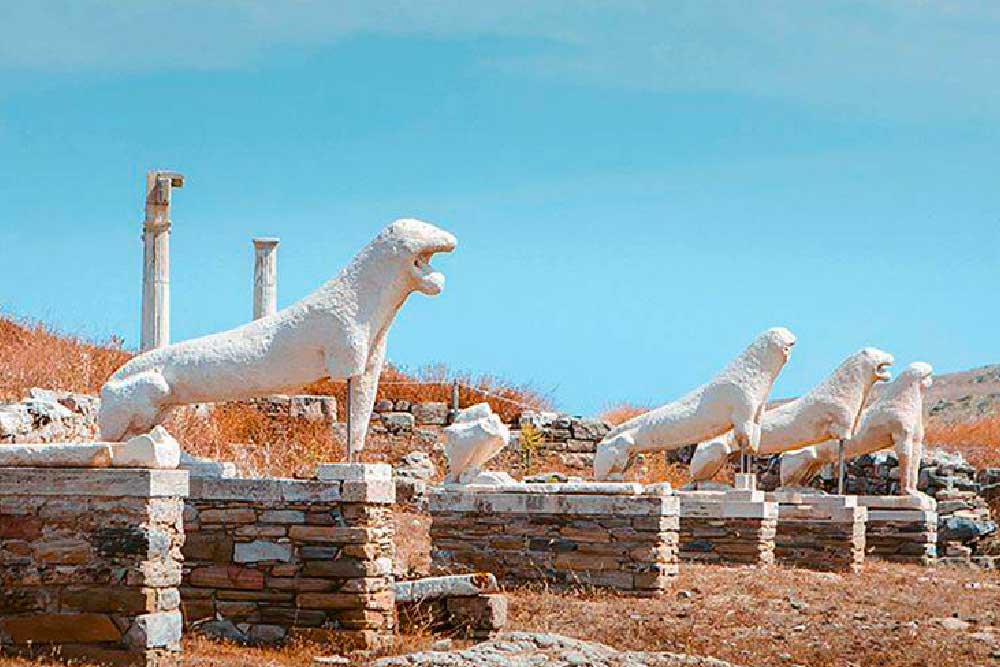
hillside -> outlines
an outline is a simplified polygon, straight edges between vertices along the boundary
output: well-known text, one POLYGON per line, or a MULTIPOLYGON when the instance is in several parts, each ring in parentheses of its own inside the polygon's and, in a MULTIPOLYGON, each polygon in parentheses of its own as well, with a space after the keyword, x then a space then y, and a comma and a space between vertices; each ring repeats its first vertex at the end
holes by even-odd
POLYGON ((973 421, 992 416, 1000 415, 1000 365, 989 365, 966 371, 936 375, 932 386, 928 393, 926 408, 928 416, 934 419, 946 422, 973 421))

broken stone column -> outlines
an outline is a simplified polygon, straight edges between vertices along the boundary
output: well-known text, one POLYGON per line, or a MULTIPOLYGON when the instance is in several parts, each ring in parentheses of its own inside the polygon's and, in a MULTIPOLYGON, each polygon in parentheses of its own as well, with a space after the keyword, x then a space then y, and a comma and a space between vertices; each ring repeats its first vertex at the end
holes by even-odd
POLYGON ((169 258, 170 206, 172 188, 184 186, 184 176, 176 172, 154 170, 147 172, 146 185, 145 219, 143 226, 143 278, 140 351, 145 351, 169 344, 170 334, 169 307, 169 258))
POLYGON ((262 318, 277 312, 277 247, 279 243, 279 238, 254 238, 253 243, 255 252, 253 294, 253 316, 254 320, 262 318))

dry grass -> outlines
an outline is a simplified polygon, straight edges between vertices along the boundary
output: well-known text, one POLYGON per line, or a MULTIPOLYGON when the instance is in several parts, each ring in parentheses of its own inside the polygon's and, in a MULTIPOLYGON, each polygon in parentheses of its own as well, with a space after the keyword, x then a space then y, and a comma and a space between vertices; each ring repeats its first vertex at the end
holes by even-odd
MULTIPOLYGON (((387 366, 381 376, 377 399, 404 400, 412 402, 428 402, 432 401, 452 403, 453 382, 459 382, 459 405, 464 407, 481 402, 489 403, 492 409, 506 422, 511 422, 525 409, 548 410, 552 408, 551 397, 528 385, 517 385, 490 375, 474 376, 467 373, 451 371, 443 363, 425 367, 412 374, 397 367, 387 366)), ((339 405, 346 405, 346 383, 324 380, 307 386, 305 392, 336 396, 339 405)))
POLYGON ((326 422, 301 419, 283 419, 268 416, 252 405, 239 403, 216 404, 207 415, 191 409, 176 409, 166 423, 166 428, 183 444, 186 451, 194 455, 218 460, 235 462, 244 474, 289 477, 299 476, 313 470, 318 463, 343 460, 346 454, 343 441, 338 439, 326 422))
POLYGON ((937 446, 943 446, 959 451, 975 467, 993 467, 1000 466, 1000 416, 991 416, 973 421, 957 422, 945 422, 937 420, 929 420, 926 431, 925 442, 937 446))
POLYGON ((639 406, 627 403, 623 403, 609 407, 598 416, 599 419, 615 426, 619 425, 632 418, 649 411, 650 407, 639 406))
POLYGON ((838 575, 775 567, 759 569, 685 565, 665 597, 658 599, 623 598, 611 593, 594 591, 565 594, 519 590, 510 595, 512 629, 556 633, 602 642, 621 649, 673 651, 718 658, 742 665, 800 665, 807 667, 879 666, 884 667, 966 667, 998 663, 991 655, 998 648, 1000 617, 1000 575, 994 572, 952 569, 928 569, 869 562, 861 575, 838 575), (946 630, 930 619, 955 616, 971 622, 969 631, 946 630))
POLYGON ((131 353, 123 349, 121 340, 113 337, 106 341, 90 341, 55 331, 43 324, 0 315, 0 400, 19 400, 30 387, 39 387, 92 394, 96 394, 109 375, 131 357, 131 353))

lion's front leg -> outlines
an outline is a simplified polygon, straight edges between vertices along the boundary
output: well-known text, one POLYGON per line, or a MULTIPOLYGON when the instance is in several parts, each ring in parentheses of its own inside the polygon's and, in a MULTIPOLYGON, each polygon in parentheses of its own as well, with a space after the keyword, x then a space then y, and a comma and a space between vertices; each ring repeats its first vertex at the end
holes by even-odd
POLYGON ((760 424, 758 415, 759 411, 751 406, 745 404, 734 407, 731 417, 735 444, 740 451, 751 453, 755 453, 759 450, 760 440, 760 424))
POLYGON ((894 447, 900 467, 900 495, 923 495, 918 490, 918 482, 920 458, 922 454, 922 443, 918 443, 913 433, 905 432, 893 435, 894 447))
POLYGON ((365 442, 377 392, 378 385, 386 353, 386 337, 384 333, 375 341, 363 373, 350 377, 348 403, 350 414, 350 438, 351 450, 348 454, 352 457, 365 448, 365 442))

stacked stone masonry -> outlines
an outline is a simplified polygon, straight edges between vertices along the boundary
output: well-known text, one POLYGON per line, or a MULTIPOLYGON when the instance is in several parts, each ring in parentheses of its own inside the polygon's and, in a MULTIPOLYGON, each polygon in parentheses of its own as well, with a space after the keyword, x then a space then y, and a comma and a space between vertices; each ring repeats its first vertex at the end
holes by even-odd
POLYGON ((866 532, 866 552, 868 556, 890 561, 924 565, 933 565, 937 558, 937 521, 936 503, 932 498, 909 496, 859 496, 857 501, 868 509, 866 532))
POLYGON ((394 603, 392 566, 394 554, 391 506, 395 498, 389 465, 321 465, 318 480, 262 479, 194 479, 185 515, 188 538, 185 550, 183 605, 187 623, 222 617, 232 622, 248 642, 274 643, 298 636, 345 646, 371 648, 384 644, 392 634, 394 603))
POLYGON ((858 572, 864 563, 867 508, 858 505, 856 496, 801 495, 796 493, 779 492, 774 494, 769 494, 769 498, 779 503, 779 514, 775 540, 775 561, 787 565, 825 571, 858 572))
POLYGON ((266 416, 274 420, 301 419, 313 421, 321 421, 332 424, 337 421, 337 403, 335 397, 323 395, 272 395, 264 397, 251 399, 246 402, 254 406, 266 416))
POLYGON ((733 490, 726 492, 700 491, 680 492, 680 558, 699 562, 766 565, 774 562, 775 540, 777 528, 778 508, 776 503, 765 500, 763 492, 754 490, 733 490))
POLYGON ((4 654, 37 656, 53 653, 70 660, 155 667, 179 663, 182 621, 179 590, 183 540, 183 497, 188 493, 188 477, 185 471, 140 470, 0 468, 0 647, 4 654))
POLYGON ((430 492, 432 559, 435 569, 442 572, 492 571, 501 582, 510 585, 542 582, 559 589, 582 585, 608 588, 644 596, 661 595, 670 577, 677 573, 678 499, 667 488, 634 484, 517 484, 506 486, 443 486, 430 492))

